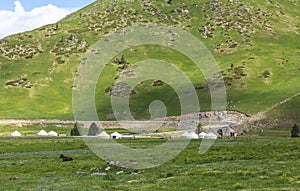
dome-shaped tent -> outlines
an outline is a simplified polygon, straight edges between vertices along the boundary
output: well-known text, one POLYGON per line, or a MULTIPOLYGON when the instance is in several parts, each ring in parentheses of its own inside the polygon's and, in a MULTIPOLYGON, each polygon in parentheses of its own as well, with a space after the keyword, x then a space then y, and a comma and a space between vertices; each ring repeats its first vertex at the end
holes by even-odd
POLYGON ((45 130, 42 130, 36 134, 39 136, 48 136, 48 134, 45 130))
POLYGON ((57 135, 59 134, 54 131, 50 131, 48 134, 48 136, 59 136, 57 135))
POLYGON ((102 131, 101 133, 97 135, 98 138, 105 139, 109 139, 110 137, 110 135, 105 132, 107 131, 102 131))
POLYGON ((10 136, 12 136, 16 137, 21 136, 21 133, 16 130, 12 133, 11 134, 10 136))

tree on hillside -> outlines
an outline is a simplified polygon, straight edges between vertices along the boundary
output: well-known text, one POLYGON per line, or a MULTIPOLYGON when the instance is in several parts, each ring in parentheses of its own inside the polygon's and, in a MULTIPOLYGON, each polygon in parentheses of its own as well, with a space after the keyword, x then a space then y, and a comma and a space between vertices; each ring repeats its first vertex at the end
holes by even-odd
POLYGON ((294 125, 292 128, 291 133, 291 137, 299 137, 298 132, 299 134, 299 130, 300 131, 298 126, 295 124, 294 125))
POLYGON ((80 134, 79 129, 81 125, 77 122, 74 124, 74 128, 72 129, 71 130, 71 136, 80 136, 80 134))
POLYGON ((121 64, 126 64, 125 56, 123 55, 122 54, 121 60, 121 64))
POLYGON ((197 134, 200 134, 202 129, 202 124, 200 123, 198 123, 197 128, 197 134))
POLYGON ((96 136, 98 132, 98 126, 94 123, 93 122, 90 126, 88 133, 88 136, 96 136))

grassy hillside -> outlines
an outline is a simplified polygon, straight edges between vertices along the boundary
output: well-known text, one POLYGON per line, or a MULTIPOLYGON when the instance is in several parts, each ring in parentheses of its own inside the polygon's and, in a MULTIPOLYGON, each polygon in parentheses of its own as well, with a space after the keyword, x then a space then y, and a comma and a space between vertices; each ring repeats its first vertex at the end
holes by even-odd
MULTIPOLYGON (((300 1, 258 0, 254 1, 222 0, 218 1, 198 0, 167 1, 163 0, 151 1, 144 0, 136 1, 125 1, 121 0, 113 3, 110 1, 96 2, 56 23, 31 31, 11 36, 0 41, 0 118, 45 118, 72 119, 72 93, 73 79, 77 72, 77 67, 88 49, 103 36, 119 29, 139 23, 162 23, 178 27, 187 31, 199 38, 208 48, 214 56, 222 71, 228 94, 228 108, 239 110, 252 114, 262 111, 275 104, 299 92, 300 76, 300 19, 300 1)), ((201 110, 210 110, 210 95, 205 81, 190 60, 183 55, 165 48, 152 46, 141 46, 121 52, 117 58, 123 55, 128 63, 132 65, 139 61, 151 58, 157 58, 171 62, 187 74, 195 86, 201 105, 201 110)), ((143 84, 135 88, 136 94, 131 96, 131 109, 136 118, 148 118, 149 114, 147 110, 150 102, 159 98, 167 105, 169 115, 179 114, 180 109, 176 94, 166 83, 160 86, 152 86, 153 81, 147 81, 143 84)), ((115 79, 123 70, 118 66, 109 62, 101 76, 96 91, 96 103, 99 116, 103 119, 111 119, 111 107, 109 90, 115 79)), ((299 115, 295 113, 294 107, 300 104, 297 97, 291 106, 277 108, 276 114, 277 118, 288 116, 294 121, 299 120, 299 115)))
POLYGON ((298 105, 299 105, 300 101, 300 96, 298 96, 285 103, 277 107, 266 112, 266 118, 256 121, 257 125, 264 125, 270 127, 287 127, 291 128, 295 123, 299 123, 300 115, 300 109, 298 105))

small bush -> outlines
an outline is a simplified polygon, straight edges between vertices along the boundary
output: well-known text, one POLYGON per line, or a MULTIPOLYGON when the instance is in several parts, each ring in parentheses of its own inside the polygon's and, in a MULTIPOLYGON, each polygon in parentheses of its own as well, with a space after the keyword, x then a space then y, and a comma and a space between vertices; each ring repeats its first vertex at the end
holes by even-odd
POLYGON ((80 136, 79 127, 80 129, 80 124, 77 122, 76 122, 73 129, 72 129, 70 134, 72 135, 70 136, 80 136))
POLYGON ((298 132, 299 134, 299 128, 295 123, 294 126, 292 128, 291 133, 291 137, 299 137, 298 132))

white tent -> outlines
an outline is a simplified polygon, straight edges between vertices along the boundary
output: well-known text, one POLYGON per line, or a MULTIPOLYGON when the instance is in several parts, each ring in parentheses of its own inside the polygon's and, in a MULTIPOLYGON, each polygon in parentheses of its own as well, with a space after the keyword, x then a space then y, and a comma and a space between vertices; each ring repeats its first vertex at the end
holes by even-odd
POLYGON ((205 137, 206 133, 205 132, 201 132, 199 135, 200 136, 198 137, 203 139, 205 137))
POLYGON ((39 136, 48 136, 48 134, 45 130, 42 130, 36 134, 39 136))
POLYGON ((102 131, 101 133, 97 135, 98 138, 105 139, 109 139, 110 137, 110 135, 105 132, 107 131, 102 131))
POLYGON ((48 136, 59 136, 57 135, 59 134, 54 131, 50 131, 48 134, 48 136))
POLYGON ((217 139, 217 135, 211 132, 209 133, 207 133, 204 137, 204 139, 217 139))
POLYGON ((116 132, 115 132, 111 134, 110 137, 112 139, 121 139, 122 137, 122 135, 120 133, 116 132))
POLYGON ((16 130, 12 133, 11 134, 10 136, 12 136, 16 137, 21 136, 21 133, 16 130))
POLYGON ((181 136, 182 138, 191 139, 198 139, 199 138, 197 134, 194 132, 189 132, 185 131, 181 136))

